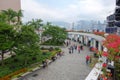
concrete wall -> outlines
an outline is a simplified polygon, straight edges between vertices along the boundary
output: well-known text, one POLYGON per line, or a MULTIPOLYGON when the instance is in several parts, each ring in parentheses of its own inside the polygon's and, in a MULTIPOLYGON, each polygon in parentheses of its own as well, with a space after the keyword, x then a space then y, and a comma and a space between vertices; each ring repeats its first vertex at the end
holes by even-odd
POLYGON ((0 10, 5 10, 10 8, 16 11, 20 10, 21 8, 21 0, 0 0, 0 10))

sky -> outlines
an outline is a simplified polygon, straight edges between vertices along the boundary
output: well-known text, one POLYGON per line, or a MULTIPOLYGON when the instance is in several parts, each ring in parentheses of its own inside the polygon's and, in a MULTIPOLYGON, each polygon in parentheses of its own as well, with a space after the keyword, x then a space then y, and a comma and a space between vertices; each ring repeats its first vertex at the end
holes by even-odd
POLYGON ((73 22, 80 20, 99 20, 101 21, 106 20, 106 17, 113 13, 114 13, 115 7, 115 1, 117 0, 21 0, 21 5, 23 12, 24 16, 23 19, 24 22, 30 21, 32 19, 42 19, 44 21, 50 21, 48 22, 56 21, 73 22))

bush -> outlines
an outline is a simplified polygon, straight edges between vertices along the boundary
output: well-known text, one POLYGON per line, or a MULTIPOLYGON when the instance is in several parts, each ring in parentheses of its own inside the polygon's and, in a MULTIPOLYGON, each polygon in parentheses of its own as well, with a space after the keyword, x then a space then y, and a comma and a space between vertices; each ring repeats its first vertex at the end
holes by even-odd
POLYGON ((60 49, 56 47, 55 50, 58 50, 56 51, 60 50, 60 49))
MULTIPOLYGON (((6 62, 5 66, 0 66, 0 71, 1 69, 0 73, 0 77, 4 77, 5 76, 11 73, 21 69, 22 68, 28 67, 29 69, 31 66, 31 65, 39 62, 40 63, 44 60, 48 59, 52 59, 50 58, 55 55, 58 51, 59 50, 55 51, 57 50, 51 51, 51 52, 47 50, 44 50, 40 52, 43 52, 38 54, 37 55, 37 56, 33 54, 28 54, 27 62, 28 62, 30 63, 25 65, 27 66, 24 66, 25 62, 25 57, 27 57, 23 54, 17 55, 15 55, 15 58, 10 57, 4 60, 5 64, 6 62)), ((48 48, 51 50, 53 50, 53 46, 52 48, 48 48)), ((4 80, 6 80, 5 78, 4 80)), ((1 78, 0 79, 1 80, 1 78)))

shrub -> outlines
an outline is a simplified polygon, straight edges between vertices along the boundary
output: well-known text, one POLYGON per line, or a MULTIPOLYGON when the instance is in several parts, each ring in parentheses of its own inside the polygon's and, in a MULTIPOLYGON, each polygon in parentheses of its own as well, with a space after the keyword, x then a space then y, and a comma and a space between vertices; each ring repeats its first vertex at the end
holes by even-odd
POLYGON ((56 47, 55 50, 60 50, 60 49, 56 47))

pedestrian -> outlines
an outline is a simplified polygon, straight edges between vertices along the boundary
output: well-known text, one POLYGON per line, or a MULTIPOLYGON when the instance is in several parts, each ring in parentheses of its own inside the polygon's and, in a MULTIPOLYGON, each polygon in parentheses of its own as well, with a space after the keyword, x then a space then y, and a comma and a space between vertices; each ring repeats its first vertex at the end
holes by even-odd
POLYGON ((78 48, 78 53, 80 53, 80 48, 78 48))
POLYGON ((66 44, 67 48, 69 44, 67 40, 66 44))
POLYGON ((69 47, 71 48, 71 53, 73 53, 74 49, 74 47, 73 46, 69 47))
POLYGON ((69 52, 70 55, 71 53, 71 48, 72 47, 68 48, 69 52))
POLYGON ((90 56, 88 54, 86 57, 86 64, 88 65, 89 64, 90 56))
POLYGON ((79 54, 80 52, 80 46, 79 44, 77 48, 78 52, 79 54))
POLYGON ((75 50, 77 50, 77 45, 75 45, 75 50))
POLYGON ((47 64, 46 60, 43 60, 42 63, 44 69, 47 65, 47 64))
POLYGON ((82 46, 81 44, 80 49, 83 50, 83 45, 82 46))

